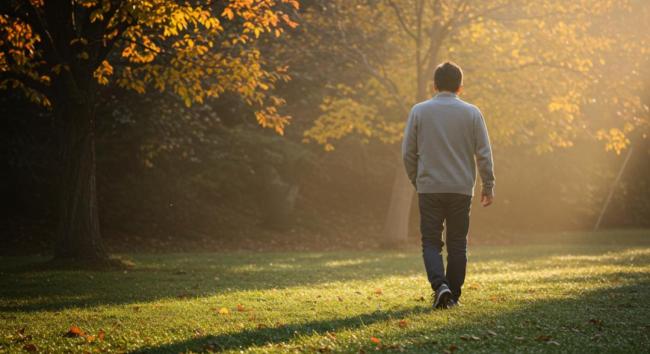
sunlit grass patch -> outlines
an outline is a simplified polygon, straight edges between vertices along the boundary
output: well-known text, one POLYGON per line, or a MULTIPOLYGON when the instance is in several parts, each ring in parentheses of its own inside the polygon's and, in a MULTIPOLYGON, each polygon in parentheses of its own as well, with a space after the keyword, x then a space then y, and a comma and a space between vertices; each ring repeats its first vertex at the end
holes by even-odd
POLYGON ((12 352, 35 349, 45 352, 80 351, 141 352, 202 352, 206 351, 247 352, 343 352, 398 351, 426 353, 448 351, 487 352, 557 351, 570 352, 644 352, 650 344, 650 249, 644 232, 638 232, 636 244, 629 234, 620 245, 599 242, 564 244, 472 247, 470 255, 467 278, 460 307, 447 311, 430 310, 430 289, 425 277, 420 250, 367 252, 293 252, 212 254, 126 255, 136 262, 135 269, 124 271, 40 271, 28 267, 38 258, 5 258, 0 261, 0 351, 12 352), (64 337, 72 326, 80 327, 84 335, 64 337))

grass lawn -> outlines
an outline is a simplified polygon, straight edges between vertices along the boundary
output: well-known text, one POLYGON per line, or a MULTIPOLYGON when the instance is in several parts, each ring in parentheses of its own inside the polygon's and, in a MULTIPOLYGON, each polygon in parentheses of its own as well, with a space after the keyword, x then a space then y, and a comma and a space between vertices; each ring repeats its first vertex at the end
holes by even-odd
POLYGON ((612 231, 593 234, 566 234, 537 237, 535 242, 504 246, 471 246, 462 306, 448 310, 430 310, 430 293, 419 248, 401 251, 357 252, 294 252, 252 253, 136 254, 122 255, 136 263, 131 271, 93 271, 39 270, 32 265, 45 259, 36 257, 0 257, 0 352, 196 352, 215 351, 240 352, 371 352, 379 351, 430 352, 650 352, 650 231, 612 231), (83 332, 64 336, 74 325, 83 332))

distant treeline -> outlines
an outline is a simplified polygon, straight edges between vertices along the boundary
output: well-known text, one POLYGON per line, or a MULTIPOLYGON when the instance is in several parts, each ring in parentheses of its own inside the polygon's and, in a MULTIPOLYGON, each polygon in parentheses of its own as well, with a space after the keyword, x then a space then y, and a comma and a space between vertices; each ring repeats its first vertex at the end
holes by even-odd
MULTIPOLYGON (((480 106, 488 124, 495 154, 496 198, 494 206, 483 210, 473 205, 471 234, 474 241, 495 242, 534 232, 592 228, 612 188, 613 196, 601 224, 605 228, 650 227, 650 118, 650 37, 644 29, 650 18, 650 5, 630 0, 625 7, 593 0, 569 6, 565 1, 549 0, 520 5, 514 0, 492 7, 493 2, 473 1, 443 7, 424 5, 414 14, 412 1, 312 0, 276 2, 257 0, 269 8, 236 9, 251 2, 188 3, 197 24, 176 34, 176 20, 152 19, 148 9, 74 8, 91 24, 111 26, 97 15, 112 16, 126 28, 134 25, 131 41, 115 39, 109 30, 101 40, 57 38, 82 86, 73 86, 63 64, 45 61, 55 58, 25 25, 34 18, 15 1, 2 5, 1 54, 13 53, 12 61, 0 61, 0 118, 2 141, 2 192, 6 206, 1 228, 3 254, 47 251, 67 240, 59 222, 67 216, 71 238, 99 246, 103 238, 111 251, 254 248, 298 248, 375 247, 382 242, 396 173, 402 173, 400 154, 401 131, 411 105, 432 95, 430 70, 442 60, 455 60, 465 71, 463 98, 480 106), (73 151, 85 174, 75 183, 66 180, 76 169, 73 151), (633 152, 617 186, 612 185, 631 147, 633 152), (88 65, 89 56, 104 56, 96 68, 88 65), (151 41, 163 51, 137 45, 136 41, 151 41), (19 84, 16 77, 31 78, 34 88, 19 84), (103 41, 116 47, 111 51, 95 44, 103 41), (51 96, 35 93, 44 86, 51 96)), ((416 199, 410 213, 409 239, 416 244, 419 236, 416 199)), ((62 245, 62 257, 94 253, 62 245)), ((56 14, 60 9, 38 4, 34 10, 56 14)), ((173 1, 163 2, 172 12, 179 4, 173 1)))

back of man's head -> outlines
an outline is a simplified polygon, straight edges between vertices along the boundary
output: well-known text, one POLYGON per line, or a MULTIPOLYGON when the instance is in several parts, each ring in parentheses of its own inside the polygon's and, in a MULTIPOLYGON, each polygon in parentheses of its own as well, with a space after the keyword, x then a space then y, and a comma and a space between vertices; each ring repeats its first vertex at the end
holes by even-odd
POLYGON ((463 74, 461 68, 456 64, 452 62, 448 61, 440 64, 436 67, 434 74, 434 82, 435 88, 439 91, 447 91, 455 93, 458 92, 462 84, 462 80, 463 74))

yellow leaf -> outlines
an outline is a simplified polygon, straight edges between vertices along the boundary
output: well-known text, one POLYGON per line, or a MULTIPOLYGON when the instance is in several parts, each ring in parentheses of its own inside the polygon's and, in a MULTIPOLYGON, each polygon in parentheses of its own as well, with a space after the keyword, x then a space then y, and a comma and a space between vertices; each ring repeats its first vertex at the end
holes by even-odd
POLYGON ((234 18, 234 14, 231 8, 230 7, 226 7, 222 13, 222 17, 223 16, 231 20, 234 18))

